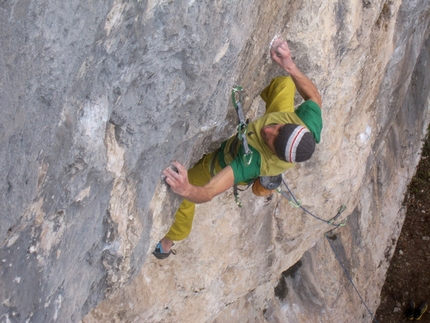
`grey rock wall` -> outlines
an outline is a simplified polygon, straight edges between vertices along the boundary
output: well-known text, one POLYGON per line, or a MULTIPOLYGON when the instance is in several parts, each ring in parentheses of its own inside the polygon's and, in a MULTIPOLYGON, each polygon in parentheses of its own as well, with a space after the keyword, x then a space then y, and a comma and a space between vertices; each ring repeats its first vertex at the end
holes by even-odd
POLYGON ((178 254, 161 263, 149 254, 168 229, 180 200, 160 180, 161 171, 174 158, 189 166, 234 133, 235 116, 229 101, 230 87, 238 83, 246 88, 245 109, 249 118, 256 118, 264 108, 258 94, 271 78, 282 73, 268 58, 268 44, 276 33, 288 38, 298 66, 314 80, 323 95, 325 128, 322 141, 313 160, 286 173, 285 177, 306 207, 329 219, 341 204, 347 205, 348 225, 338 231, 335 243, 372 310, 376 310, 380 290, 403 220, 402 197, 419 157, 420 140, 428 123, 429 97, 428 57, 429 1, 226 1, 85 1, 49 2, 19 0, 0 3, 0 96, 1 100, 0 137, 1 192, 0 243, 0 322, 12 322, 164 322, 308 322, 310 317, 326 320, 348 314, 352 321, 370 321, 322 236, 328 226, 294 209, 277 194, 269 201, 243 192, 244 209, 236 208, 230 191, 197 208, 194 231, 186 241, 177 244, 178 254), (299 261, 301 265, 284 279, 282 273, 299 261), (274 292, 279 283, 288 288, 281 298, 274 292))

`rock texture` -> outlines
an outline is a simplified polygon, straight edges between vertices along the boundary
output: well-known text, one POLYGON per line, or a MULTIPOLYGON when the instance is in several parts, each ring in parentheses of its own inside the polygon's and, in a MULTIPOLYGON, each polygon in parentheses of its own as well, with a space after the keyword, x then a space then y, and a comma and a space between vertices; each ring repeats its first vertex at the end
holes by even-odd
POLYGON ((233 133, 236 117, 229 101, 230 87, 238 82, 247 90, 244 103, 248 118, 256 118, 264 108, 258 92, 280 71, 268 58, 268 44, 276 33, 288 39, 298 65, 315 82, 323 95, 324 137, 312 160, 287 172, 283 177, 306 208, 326 220, 334 216, 341 204, 347 205, 347 225, 334 231, 331 241, 371 311, 377 310, 382 282, 405 216, 401 205, 405 189, 419 159, 421 139, 429 122, 429 40, 430 4, 428 0, 328 1, 124 1, 82 1, 50 2, 21 0, 0 2, 1 183, 0 252, 0 322, 328 322, 342 316, 348 322, 371 322, 371 317, 348 281, 323 234, 332 227, 290 206, 279 194, 270 200, 254 197, 249 190, 240 195, 245 207, 238 209, 229 191, 198 207, 193 232, 187 240, 177 243, 178 254, 161 262, 149 254, 168 229, 180 200, 163 183, 159 174, 174 158, 189 166, 233 133))

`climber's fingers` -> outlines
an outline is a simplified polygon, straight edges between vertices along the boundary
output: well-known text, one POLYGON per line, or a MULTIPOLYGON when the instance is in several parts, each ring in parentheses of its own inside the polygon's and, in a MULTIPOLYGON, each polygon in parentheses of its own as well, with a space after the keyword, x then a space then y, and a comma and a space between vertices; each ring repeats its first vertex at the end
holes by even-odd
POLYGON ((164 168, 163 174, 166 178, 166 182, 172 189, 176 193, 184 197, 185 192, 189 189, 189 185, 187 169, 180 163, 174 160, 171 165, 165 169, 164 168))

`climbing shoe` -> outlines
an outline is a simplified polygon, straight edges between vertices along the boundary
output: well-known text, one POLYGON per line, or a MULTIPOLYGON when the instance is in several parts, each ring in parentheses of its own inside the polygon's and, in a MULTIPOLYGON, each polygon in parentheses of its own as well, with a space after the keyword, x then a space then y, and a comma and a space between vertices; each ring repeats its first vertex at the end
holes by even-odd
POLYGON ((156 247, 152 254, 158 259, 164 259, 168 257, 171 254, 175 255, 176 253, 176 251, 172 249, 168 252, 164 252, 164 251, 162 248, 161 242, 159 242, 156 247))
POLYGON ((415 309, 414 314, 414 319, 416 320, 420 320, 422 316, 426 311, 428 307, 428 303, 427 302, 423 302, 420 306, 415 309))
POLYGON ((414 319, 415 305, 414 301, 410 301, 409 306, 406 310, 405 313, 405 315, 408 320, 412 320, 414 319))

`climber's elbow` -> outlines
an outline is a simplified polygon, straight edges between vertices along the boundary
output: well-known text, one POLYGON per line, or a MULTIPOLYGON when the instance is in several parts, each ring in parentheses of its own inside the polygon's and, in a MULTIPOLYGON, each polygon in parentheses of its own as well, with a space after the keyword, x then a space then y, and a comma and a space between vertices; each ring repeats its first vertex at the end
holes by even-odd
POLYGON ((313 94, 312 92, 312 96, 307 99, 314 101, 320 108, 321 110, 322 108, 322 97, 320 93, 318 92, 320 91, 315 90, 313 94))

